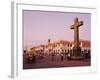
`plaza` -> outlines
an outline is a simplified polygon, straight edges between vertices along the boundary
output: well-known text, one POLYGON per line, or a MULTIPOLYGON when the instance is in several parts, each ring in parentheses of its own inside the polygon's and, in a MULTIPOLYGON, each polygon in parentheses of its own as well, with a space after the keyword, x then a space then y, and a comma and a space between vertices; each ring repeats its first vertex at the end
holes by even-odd
POLYGON ((38 56, 35 62, 34 61, 32 62, 26 63, 24 60, 23 64, 24 62, 23 67, 23 69, 33 69, 46 68, 55 68, 68 67, 78 67, 91 66, 91 62, 90 59, 78 60, 68 60, 66 56, 63 57, 63 60, 61 60, 61 56, 58 55, 53 57, 53 58, 52 60, 52 56, 48 55, 44 56, 46 57, 39 59, 38 56))

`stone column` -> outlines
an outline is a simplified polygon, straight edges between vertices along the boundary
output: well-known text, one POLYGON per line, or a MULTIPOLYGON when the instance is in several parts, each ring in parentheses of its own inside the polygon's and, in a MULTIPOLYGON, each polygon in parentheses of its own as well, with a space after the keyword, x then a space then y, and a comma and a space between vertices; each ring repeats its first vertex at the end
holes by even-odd
POLYGON ((75 59, 81 59, 82 58, 81 53, 81 47, 79 45, 79 27, 83 25, 83 21, 78 21, 78 17, 77 16, 74 20, 74 23, 71 27, 71 29, 74 29, 74 44, 73 51, 71 55, 72 58, 75 59))

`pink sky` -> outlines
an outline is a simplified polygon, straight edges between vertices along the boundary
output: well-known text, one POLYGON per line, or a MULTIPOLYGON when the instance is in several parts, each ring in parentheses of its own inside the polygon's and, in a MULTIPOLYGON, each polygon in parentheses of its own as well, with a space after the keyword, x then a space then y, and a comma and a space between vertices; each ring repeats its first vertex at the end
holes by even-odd
POLYGON ((91 40, 91 14, 87 13, 78 13, 62 12, 53 12, 47 11, 49 12, 43 11, 34 11, 24 10, 23 13, 23 26, 24 34, 23 32, 24 42, 24 47, 31 47, 35 45, 43 44, 47 43, 47 40, 50 39, 53 41, 58 40, 66 40, 73 41, 74 36, 73 32, 74 31, 70 29, 70 27, 73 23, 74 22, 74 18, 77 17, 79 18, 79 21, 84 21, 84 25, 80 27, 79 31, 80 35, 80 39, 89 40, 91 40))

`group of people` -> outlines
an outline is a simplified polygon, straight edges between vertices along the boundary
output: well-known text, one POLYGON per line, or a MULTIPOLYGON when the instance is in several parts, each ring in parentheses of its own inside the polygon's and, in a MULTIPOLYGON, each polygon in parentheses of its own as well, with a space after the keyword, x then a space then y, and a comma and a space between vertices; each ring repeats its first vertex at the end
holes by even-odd
MULTIPOLYGON (((69 58, 67 57, 70 57, 70 53, 56 53, 44 54, 42 53, 32 54, 25 52, 24 59, 25 57, 25 62, 31 63, 30 62, 34 63, 38 60, 42 60, 43 59, 54 62, 55 61, 63 61, 69 58), (48 60, 48 58, 49 58, 49 59, 48 60)), ((90 58, 90 51, 87 51, 89 52, 85 54, 86 59, 87 58, 90 58)), ((82 52, 82 54, 83 54, 83 53, 82 52)))
POLYGON ((64 61, 64 60, 66 57, 66 55, 62 53, 60 54, 51 54, 51 61, 60 61, 58 60, 63 61, 64 61))
POLYGON ((66 59, 66 54, 63 53, 59 54, 53 54, 55 53, 49 54, 43 54, 41 53, 35 54, 26 53, 24 54, 25 62, 30 63, 34 63, 39 60, 45 59, 46 60, 47 59, 49 61, 64 61, 65 57, 66 59))

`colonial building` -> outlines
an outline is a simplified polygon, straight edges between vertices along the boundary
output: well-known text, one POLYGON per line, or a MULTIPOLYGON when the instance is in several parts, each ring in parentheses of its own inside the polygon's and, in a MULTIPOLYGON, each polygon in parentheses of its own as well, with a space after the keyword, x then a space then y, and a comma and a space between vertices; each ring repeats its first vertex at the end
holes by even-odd
POLYGON ((46 54, 52 54, 52 53, 56 54, 67 53, 69 49, 69 46, 70 42, 63 40, 59 40, 61 41, 53 42, 51 43, 46 45, 44 52, 46 54))
MULTIPOLYGON (((50 39, 49 39, 47 44, 43 45, 35 46, 31 48, 30 48, 29 52, 33 54, 37 54, 35 55, 40 54, 59 54, 68 53, 73 50, 72 49, 74 46, 74 42, 66 41, 67 40, 62 40, 51 42, 50 39)), ((86 51, 90 50, 91 46, 91 45, 90 41, 82 40, 80 40, 80 46, 82 50, 82 51, 86 51)))
POLYGON ((80 44, 81 50, 87 52, 91 50, 91 42, 87 40, 80 40, 80 44))

